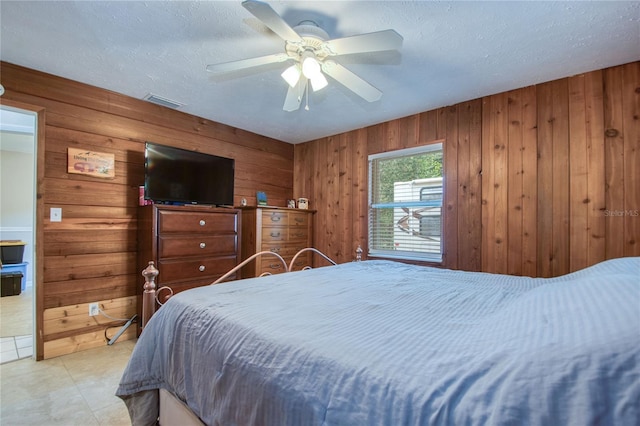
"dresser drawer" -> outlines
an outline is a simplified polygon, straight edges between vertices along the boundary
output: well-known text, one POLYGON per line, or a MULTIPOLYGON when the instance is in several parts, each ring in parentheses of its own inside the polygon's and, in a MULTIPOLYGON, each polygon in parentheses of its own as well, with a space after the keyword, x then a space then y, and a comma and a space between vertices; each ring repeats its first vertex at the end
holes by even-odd
POLYGON ((309 219, 310 217, 308 213, 296 212, 289 212, 288 223, 290 227, 302 227, 307 228, 309 224, 309 219))
POLYGON ((206 256, 227 255, 235 254, 237 250, 237 235, 215 235, 203 234, 199 236, 189 237, 182 237, 169 234, 159 236, 159 241, 158 254, 159 258, 172 258, 190 256, 197 256, 202 257, 206 256))
POLYGON ((293 245, 290 243, 281 243, 283 244, 275 243, 271 243, 267 244, 263 244, 262 251, 271 251, 278 254, 286 260, 287 259, 291 260, 296 253, 305 247, 298 245, 293 245))
POLYGON ((290 229, 289 227, 288 240, 291 241, 307 241, 309 237, 308 228, 299 228, 291 227, 290 229))
MULTIPOLYGON (((311 266, 311 254, 310 252, 306 252, 297 257, 295 262, 292 266, 291 264, 292 271, 295 271, 302 270, 304 267, 311 266)), ((288 261, 288 266, 290 265, 291 261, 288 261)))
POLYGON ((262 240, 265 244, 269 244, 275 242, 280 242, 288 240, 288 228, 279 226, 266 226, 262 228, 262 240))
POLYGON ((237 233, 237 222, 236 215, 231 214, 207 212, 189 212, 167 211, 159 211, 159 224, 158 231, 160 234, 167 233, 188 233, 192 232, 201 233, 216 233, 233 231, 237 233))
POLYGON ((262 222, 263 226, 270 226, 275 225, 284 226, 288 226, 288 216, 287 212, 283 211, 262 211, 262 222))
POLYGON ((283 273, 286 269, 280 260, 275 258, 265 257, 262 261, 257 276, 261 275, 267 272, 273 274, 283 273))
POLYGON ((159 278, 160 285, 166 285, 174 281, 198 279, 202 278, 211 277, 211 281, 215 281, 215 277, 220 276, 232 269, 237 263, 237 259, 235 255, 233 256, 195 259, 175 260, 159 260, 159 265, 158 269, 162 272, 159 278))

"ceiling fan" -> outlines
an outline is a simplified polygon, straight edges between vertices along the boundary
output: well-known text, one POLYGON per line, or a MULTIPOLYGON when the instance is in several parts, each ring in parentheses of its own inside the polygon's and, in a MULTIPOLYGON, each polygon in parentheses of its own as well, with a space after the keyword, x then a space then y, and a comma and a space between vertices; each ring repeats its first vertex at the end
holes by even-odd
POLYGON ((309 84, 315 93, 328 85, 326 74, 368 102, 373 102, 380 99, 382 92, 343 66, 333 60, 336 56, 360 53, 366 53, 390 50, 400 50, 404 38, 392 29, 330 40, 326 32, 312 21, 304 21, 292 28, 266 3, 256 0, 244 0, 241 5, 285 41, 284 52, 253 58, 211 65, 206 66, 207 71, 216 74, 228 73, 233 71, 275 63, 289 61, 294 63, 281 74, 289 86, 283 107, 284 111, 294 111, 299 109, 305 93, 308 101, 304 109, 308 109, 309 84))

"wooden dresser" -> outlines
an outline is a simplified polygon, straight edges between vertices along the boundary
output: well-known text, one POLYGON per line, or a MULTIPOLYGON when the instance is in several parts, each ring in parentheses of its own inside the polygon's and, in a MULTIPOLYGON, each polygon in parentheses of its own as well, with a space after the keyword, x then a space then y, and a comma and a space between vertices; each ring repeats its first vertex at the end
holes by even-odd
MULTIPOLYGON (((239 210, 201 206, 148 205, 139 207, 138 216, 138 268, 140 272, 147 266, 149 261, 154 261, 159 272, 157 287, 170 286, 175 293, 188 289, 209 284, 231 269, 240 262, 240 236, 241 216, 239 210)), ((141 297, 143 289, 142 283, 138 288, 138 293, 141 297)), ((161 298, 167 293, 161 293, 161 298)))
MULTIPOLYGON (((308 247, 312 247, 313 227, 313 210, 267 207, 243 207, 242 212, 242 252, 243 260, 260 251, 272 251, 283 257, 288 264, 299 250, 308 247)), ((284 268, 281 263, 276 257, 262 256, 242 269, 243 278, 258 276, 265 272, 276 273, 284 272, 284 268)), ((298 270, 305 266, 311 266, 311 253, 307 252, 298 257, 293 269, 298 270)))

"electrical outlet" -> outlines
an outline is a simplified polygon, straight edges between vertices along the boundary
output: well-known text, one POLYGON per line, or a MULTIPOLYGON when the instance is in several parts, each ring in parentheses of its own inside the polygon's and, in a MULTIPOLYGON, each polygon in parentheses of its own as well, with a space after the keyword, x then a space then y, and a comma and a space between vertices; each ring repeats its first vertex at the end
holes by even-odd
POLYGON ((99 304, 97 303, 90 303, 89 306, 89 316, 95 316, 99 315, 99 304))

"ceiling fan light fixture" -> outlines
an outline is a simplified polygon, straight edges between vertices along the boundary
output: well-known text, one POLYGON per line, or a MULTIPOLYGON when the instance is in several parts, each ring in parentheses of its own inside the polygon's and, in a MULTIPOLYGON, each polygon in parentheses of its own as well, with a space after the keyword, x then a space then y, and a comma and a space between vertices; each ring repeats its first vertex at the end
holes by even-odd
POLYGON ((298 65, 296 64, 287 68, 281 75, 282 77, 292 88, 296 86, 301 76, 301 72, 298 65))
POLYGON ((303 57, 302 64, 302 72, 304 76, 311 80, 313 80, 316 76, 321 75, 321 70, 320 65, 312 53, 305 53, 303 57))
POLYGON ((316 92, 320 90, 328 85, 328 81, 327 80, 321 72, 317 74, 317 75, 310 79, 312 87, 314 92, 316 92))

